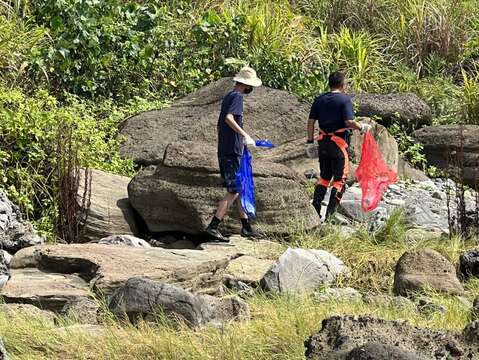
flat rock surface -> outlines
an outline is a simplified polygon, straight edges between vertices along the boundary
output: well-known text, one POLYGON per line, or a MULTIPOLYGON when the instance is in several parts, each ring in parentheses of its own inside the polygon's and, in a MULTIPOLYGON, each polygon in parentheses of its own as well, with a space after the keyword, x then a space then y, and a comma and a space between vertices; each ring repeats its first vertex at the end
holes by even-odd
MULTIPOLYGON (((40 246, 22 251, 16 254, 12 261, 14 272, 39 273, 36 269, 30 270, 31 267, 62 273, 71 274, 76 273, 88 282, 90 287, 97 293, 108 295, 121 286, 130 278, 139 276, 177 285, 195 293, 215 293, 220 289, 224 270, 228 264, 229 258, 223 254, 190 250, 170 250, 158 248, 139 248, 114 245, 86 244, 76 244, 74 245, 52 245, 40 246)), ((27 291, 28 282, 22 291, 27 291)))
POLYGON ((226 269, 225 278, 229 281, 234 283, 240 281, 247 284, 258 285, 260 281, 269 269, 284 250, 284 246, 276 242, 264 240, 253 241, 237 236, 232 236, 228 245, 224 245, 208 243, 201 244, 198 248, 204 251, 222 254, 232 259, 226 269))
POLYGON ((6 303, 22 303, 31 304, 43 309, 55 311, 60 311, 67 302, 82 298, 87 298, 90 294, 90 290, 87 282, 82 279, 77 275, 71 274, 62 274, 45 272, 35 268, 12 269, 12 278, 2 290, 1 295, 6 303))

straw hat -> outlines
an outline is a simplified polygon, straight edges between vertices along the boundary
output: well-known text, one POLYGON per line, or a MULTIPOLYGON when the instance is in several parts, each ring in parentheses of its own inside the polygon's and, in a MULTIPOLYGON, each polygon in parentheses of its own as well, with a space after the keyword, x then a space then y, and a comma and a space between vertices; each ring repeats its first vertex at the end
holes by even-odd
POLYGON ((245 66, 236 75, 233 79, 234 81, 247 85, 255 87, 258 87, 262 85, 262 81, 258 78, 255 70, 250 67, 245 66))

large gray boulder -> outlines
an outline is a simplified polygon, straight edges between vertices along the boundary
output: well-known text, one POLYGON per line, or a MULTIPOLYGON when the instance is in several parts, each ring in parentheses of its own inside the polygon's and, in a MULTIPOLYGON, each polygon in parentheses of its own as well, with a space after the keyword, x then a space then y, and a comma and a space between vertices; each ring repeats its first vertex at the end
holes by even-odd
MULTIPOLYGON (((231 90, 234 84, 231 78, 223 78, 204 87, 173 103, 172 107, 162 110, 156 110, 145 112, 127 119, 122 125, 120 133, 125 139, 119 150, 124 157, 132 158, 136 162, 143 165, 157 164, 161 163, 167 145, 182 140, 210 143, 216 143, 217 133, 216 127, 222 99, 227 92, 231 90)), ((263 86, 257 89, 251 94, 244 97, 245 130, 253 136, 260 138, 267 138, 277 145, 299 138, 304 136, 304 129, 308 114, 309 106, 298 101, 296 97, 285 91, 277 90, 263 86)))
POLYGON ((444 170, 458 170, 457 165, 456 154, 463 157, 464 173, 464 182, 473 187, 477 184, 478 180, 479 166, 479 125, 443 125, 437 126, 425 127, 414 132, 413 136, 423 145, 425 154, 429 164, 444 170), (461 135, 464 140, 461 141, 461 135), (461 151, 461 142, 463 146, 461 151))
POLYGON ((378 117, 382 125, 389 126, 395 121, 412 128, 417 128, 426 125, 430 125, 432 121, 432 112, 430 107, 421 99, 416 95, 412 93, 370 94, 366 93, 352 95, 353 102, 357 105, 356 112, 356 116, 378 117))
POLYGON ((434 250, 428 249, 416 250, 405 252, 398 261, 395 271, 394 282, 394 291, 396 295, 406 296, 415 294, 415 293, 429 288, 433 290, 440 291, 445 293, 459 295, 463 294, 464 290, 456 275, 456 269, 446 258, 434 250))
MULTIPOLYGON (((138 228, 136 222, 136 215, 128 200, 127 186, 131 179, 130 178, 93 169, 91 180, 91 190, 90 205, 87 219, 80 237, 79 242, 97 241, 111 235, 138 235, 138 228)), ((81 200, 84 190, 84 179, 80 179, 79 200, 81 200)))
POLYGON ((300 294, 309 293, 319 289, 322 286, 333 283, 340 275, 348 275, 349 270, 343 262, 333 255, 323 250, 303 249, 295 249, 289 248, 280 257, 274 265, 270 268, 261 281, 262 287, 267 291, 286 293, 300 294))
POLYGON ((221 299, 205 296, 197 296, 187 291, 176 286, 141 278, 131 278, 126 282, 124 286, 116 291, 112 296, 109 303, 109 308, 112 313, 118 316, 122 316, 126 315, 131 321, 135 322, 140 318, 149 321, 155 321, 158 316, 163 315, 173 319, 179 319, 194 327, 198 327, 217 320, 226 321, 250 315, 247 305, 237 298, 221 299))
MULTIPOLYGON (((134 177, 128 188, 130 202, 144 220, 150 232, 179 231, 194 234, 200 233, 204 231, 214 213, 218 203, 225 195, 225 190, 222 186, 217 163, 216 148, 210 144, 184 141, 167 146, 161 165, 147 167, 134 177)), ((255 224, 259 231, 267 233, 285 234, 290 232, 295 223, 300 222, 305 229, 310 229, 318 225, 318 217, 310 203, 310 197, 305 189, 305 185, 296 173, 285 166, 267 161, 261 160, 253 162, 258 219, 255 224)), ((228 217, 223 226, 231 230, 238 230, 239 220, 228 217)))
POLYGON ((305 343, 307 360, 360 360, 364 359, 375 360, 411 360, 442 359, 449 358, 468 359, 475 359, 479 354, 478 342, 474 335, 476 326, 470 326, 462 333, 418 328, 410 325, 406 322, 385 320, 366 316, 357 317, 347 315, 345 316, 335 316, 323 320, 321 330, 309 338, 305 343), (367 352, 371 353, 369 357, 364 357, 367 352), (382 353, 385 357, 379 357, 382 353))
POLYGON ((38 235, 30 222, 24 220, 19 208, 9 200, 6 194, 2 191, 0 191, 0 247, 9 252, 13 253, 23 248, 44 243, 44 238, 38 235))
POLYGON ((459 272, 462 276, 466 280, 470 278, 479 278, 479 249, 475 248, 477 249, 472 249, 465 252, 460 255, 459 264, 459 272))

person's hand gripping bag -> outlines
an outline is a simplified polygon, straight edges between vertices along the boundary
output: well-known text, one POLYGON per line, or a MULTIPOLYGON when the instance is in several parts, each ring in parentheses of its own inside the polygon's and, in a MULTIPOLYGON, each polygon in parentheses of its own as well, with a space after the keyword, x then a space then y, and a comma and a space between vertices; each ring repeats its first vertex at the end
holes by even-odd
POLYGON ((361 158, 360 163, 355 173, 355 176, 360 185, 362 192, 362 207, 365 212, 369 212, 375 209, 378 205, 387 187, 397 181, 397 174, 391 169, 386 164, 382 157, 377 144, 370 130, 364 136, 362 147, 361 158))

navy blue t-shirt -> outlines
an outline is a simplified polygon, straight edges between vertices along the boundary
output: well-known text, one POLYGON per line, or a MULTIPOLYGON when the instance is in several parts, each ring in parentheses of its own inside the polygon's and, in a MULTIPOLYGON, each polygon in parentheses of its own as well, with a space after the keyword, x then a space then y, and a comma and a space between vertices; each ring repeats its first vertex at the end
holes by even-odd
POLYGON ((226 118, 227 114, 233 114, 234 119, 239 126, 243 129, 243 96, 240 92, 233 90, 224 97, 222 104, 217 127, 218 131, 218 156, 241 155, 243 151, 243 140, 242 136, 234 131, 226 122, 226 118))
POLYGON ((334 132, 340 129, 346 128, 346 120, 354 120, 354 112, 351 98, 346 94, 338 92, 327 92, 317 97, 312 106, 309 117, 311 119, 317 120, 319 128, 325 132, 330 133, 334 132))

